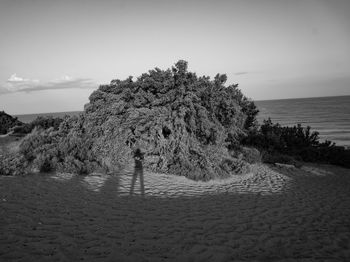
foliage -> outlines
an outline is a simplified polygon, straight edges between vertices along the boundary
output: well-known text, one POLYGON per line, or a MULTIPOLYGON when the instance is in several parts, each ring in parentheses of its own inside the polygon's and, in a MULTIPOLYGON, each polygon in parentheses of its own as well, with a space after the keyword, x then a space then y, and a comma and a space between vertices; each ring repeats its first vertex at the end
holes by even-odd
POLYGON ((26 134, 30 133, 33 129, 37 127, 38 128, 47 129, 52 127, 54 130, 58 130, 60 125, 63 121, 65 119, 57 117, 55 118, 51 116, 40 116, 33 120, 32 122, 20 125, 13 128, 14 132, 14 133, 21 134, 26 134))
POLYGON ((253 164, 254 163, 260 163, 262 160, 262 156, 260 152, 260 151, 255 148, 249 147, 242 147, 241 151, 242 153, 242 158, 249 163, 253 164))
POLYGON ((278 160, 288 164, 292 160, 287 155, 291 156, 298 160, 314 162, 321 162, 340 165, 350 167, 350 150, 343 147, 340 147, 329 141, 321 142, 319 140, 319 132, 311 132, 311 128, 308 126, 303 128, 300 124, 290 127, 272 123, 271 119, 267 119, 259 129, 251 130, 248 135, 242 141, 244 144, 253 146, 265 152, 265 157, 262 158, 266 162, 276 161, 278 160))
POLYGON ((300 162, 295 159, 295 157, 277 152, 269 152, 265 151, 262 155, 262 162, 270 164, 280 163, 283 164, 293 165, 297 167, 301 167, 302 166, 300 162))
POLYGON ((246 118, 244 124, 244 129, 249 130, 257 128, 258 124, 256 118, 256 117, 259 112, 254 102, 250 99, 243 95, 243 94, 240 89, 237 88, 239 84, 236 84, 231 87, 228 91, 231 93, 230 96, 237 101, 240 106, 243 113, 245 114, 246 118))
POLYGON ((81 115, 80 117, 73 117, 65 119, 60 126, 59 130, 55 130, 53 127, 46 129, 35 128, 32 132, 24 138, 20 146, 20 153, 24 156, 25 160, 32 164, 33 168, 36 168, 43 172, 46 172, 54 170, 66 171, 81 174, 85 174, 93 171, 98 166, 97 162, 90 152, 92 142, 89 140, 89 136, 84 133, 85 132, 82 126, 83 119, 81 115))
POLYGON ((28 163, 21 154, 16 153, 2 154, 0 152, 0 176, 3 175, 7 176, 9 175, 13 175, 17 176, 18 175, 23 175, 27 173, 27 171, 28 163))
POLYGON ((23 124, 18 120, 18 119, 7 114, 3 111, 0 111, 0 134, 7 134, 11 128, 15 126, 23 124))
POLYGON ((95 155, 103 156, 115 165, 125 165, 131 157, 131 151, 136 147, 141 147, 146 153, 145 166, 152 170, 182 175, 195 179, 207 180, 212 178, 229 176, 233 172, 237 171, 238 162, 229 155, 228 148, 232 148, 239 143, 240 137, 244 135, 247 117, 239 103, 249 100, 236 94, 241 94, 236 85, 224 86, 227 76, 218 74, 213 81, 206 77, 197 77, 195 73, 187 72, 187 62, 179 61, 173 68, 164 71, 157 68, 141 75, 135 82, 131 76, 125 80, 112 80, 110 85, 104 85, 90 95, 90 103, 85 106, 86 127, 94 137, 93 151, 95 155))

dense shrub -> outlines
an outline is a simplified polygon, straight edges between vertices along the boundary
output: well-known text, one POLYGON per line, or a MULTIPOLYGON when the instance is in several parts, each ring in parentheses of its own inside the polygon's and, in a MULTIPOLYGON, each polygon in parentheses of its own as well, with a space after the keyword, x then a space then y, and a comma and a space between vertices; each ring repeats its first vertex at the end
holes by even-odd
POLYGON ((240 89, 237 88, 238 84, 231 86, 234 88, 231 88, 227 91, 230 93, 230 97, 235 99, 238 103, 240 106, 242 111, 245 115, 244 130, 249 130, 257 128, 258 124, 256 118, 256 117, 259 112, 254 102, 250 99, 243 95, 243 94, 240 89))
POLYGON ((95 154, 110 160, 113 165, 124 165, 131 157, 131 152, 134 147, 140 147, 146 152, 145 167, 157 171, 168 172, 196 179, 207 180, 216 177, 224 177, 239 170, 237 159, 233 159, 228 150, 236 147, 246 130, 245 126, 252 126, 255 119, 256 111, 250 109, 252 103, 237 89, 237 85, 224 86, 227 76, 218 74, 213 81, 206 77, 197 77, 195 73, 187 72, 187 62, 179 61, 173 68, 164 71, 157 68, 142 75, 135 81, 130 77, 125 80, 112 80, 110 85, 104 85, 90 95, 90 103, 85 106, 86 127, 94 137, 93 150, 95 154))
POLYGON ((252 164, 255 163, 260 163, 262 160, 262 156, 260 152, 260 151, 255 148, 249 147, 242 147, 241 151, 242 153, 243 160, 247 161, 247 162, 252 164))
POLYGON ((265 157, 263 157, 263 161, 268 162, 278 161, 281 163, 288 163, 299 160, 313 162, 320 162, 345 166, 350 168, 350 150, 344 148, 336 145, 329 141, 319 142, 319 132, 311 132, 311 128, 308 126, 303 128, 300 124, 290 127, 287 126, 283 127, 277 123, 276 124, 272 123, 271 119, 267 119, 258 129, 250 130, 248 136, 243 139, 242 142, 247 145, 253 146, 265 152, 265 157), (293 161, 289 158, 293 156, 293 161))
POLYGON ((23 175, 27 173, 28 171, 28 163, 21 154, 15 153, 1 154, 0 152, 0 176, 3 175, 7 176, 12 175, 23 175))
POLYGON ((52 127, 48 129, 35 128, 32 132, 24 138, 20 146, 20 152, 24 157, 26 161, 32 164, 32 168, 36 168, 43 172, 46 172, 54 170, 66 171, 81 174, 85 174, 93 171, 99 164, 97 159, 91 154, 91 147, 92 143, 81 124, 84 121, 83 116, 67 118, 65 119, 60 126, 59 130, 56 130, 52 127))
POLYGON ((65 119, 57 117, 55 118, 51 116, 47 116, 43 117, 44 116, 40 116, 33 120, 32 122, 20 125, 13 128, 14 133, 21 134, 27 134, 31 132, 34 128, 38 128, 47 129, 52 127, 54 130, 58 130, 60 125, 63 121, 65 119))
POLYGON ((3 111, 0 111, 0 134, 7 134, 10 130, 12 128, 15 126, 24 124, 22 123, 18 120, 18 119, 7 114, 3 111))

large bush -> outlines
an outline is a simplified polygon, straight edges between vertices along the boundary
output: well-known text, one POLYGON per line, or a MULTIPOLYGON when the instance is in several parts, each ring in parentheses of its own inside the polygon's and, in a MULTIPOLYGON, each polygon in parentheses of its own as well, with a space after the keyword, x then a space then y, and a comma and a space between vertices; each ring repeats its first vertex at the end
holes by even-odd
POLYGON ((244 160, 234 157, 231 151, 239 148, 239 141, 256 123, 255 117, 258 112, 253 102, 245 97, 235 85, 224 86, 227 76, 218 74, 212 81, 209 77, 198 77, 187 69, 187 62, 179 61, 175 66, 167 70, 153 69, 134 80, 130 77, 125 80, 112 80, 109 85, 102 85, 90 95, 90 103, 86 105, 84 113, 80 116, 65 119, 60 125, 58 130, 50 129, 36 129, 23 141, 20 152, 27 160, 41 170, 46 171, 53 169, 58 169, 81 173, 89 172, 99 166, 107 166, 113 169, 125 165, 132 159, 131 153, 137 146, 146 152, 145 167, 152 170, 182 175, 194 179, 206 180, 217 177, 224 177, 247 170, 244 160))
POLYGON ((208 179, 227 176, 241 168, 238 160, 231 157, 227 150, 239 145, 240 138, 245 134, 246 126, 252 126, 255 119, 256 111, 249 111, 252 102, 243 96, 236 85, 224 86, 227 76, 218 74, 213 81, 206 77, 197 77, 195 73, 187 72, 187 62, 179 61, 173 68, 164 71, 157 68, 142 75, 134 82, 131 76, 125 80, 112 80, 110 84, 102 86, 90 96, 90 103, 85 106, 86 127, 94 137, 94 151, 96 155, 103 156, 115 165, 123 165, 129 161, 133 147, 141 147, 146 153, 145 167, 153 170, 172 173, 186 176, 195 179, 208 179))

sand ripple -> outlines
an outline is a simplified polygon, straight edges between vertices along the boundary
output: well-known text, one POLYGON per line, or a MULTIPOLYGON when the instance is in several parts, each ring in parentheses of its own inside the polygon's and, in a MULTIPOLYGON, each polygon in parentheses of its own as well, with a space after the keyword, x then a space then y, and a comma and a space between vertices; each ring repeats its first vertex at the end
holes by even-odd
POLYGON ((65 179, 57 179, 57 174, 7 178, 0 178, 0 261, 350 261, 350 170, 327 166, 309 166, 308 168, 291 170, 277 167, 255 166, 252 173, 238 177, 206 183, 189 181, 184 178, 151 173, 145 175, 146 196, 128 196, 131 170, 111 176, 96 174, 87 177, 60 175, 65 179))

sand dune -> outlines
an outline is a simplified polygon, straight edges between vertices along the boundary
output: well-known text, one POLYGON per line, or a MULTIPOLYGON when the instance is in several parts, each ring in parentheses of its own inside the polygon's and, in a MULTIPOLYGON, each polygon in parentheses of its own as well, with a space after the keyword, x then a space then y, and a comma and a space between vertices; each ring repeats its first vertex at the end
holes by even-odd
POLYGON ((145 177, 146 196, 142 198, 137 190, 135 196, 128 196, 132 170, 130 168, 111 176, 96 173, 86 177, 76 176, 69 174, 40 174, 24 177, 0 177, 0 261, 281 261, 345 261, 350 259, 350 170, 328 166, 306 166, 302 169, 293 169, 255 165, 249 174, 218 181, 202 182, 194 182, 181 177, 146 172, 145 177))

